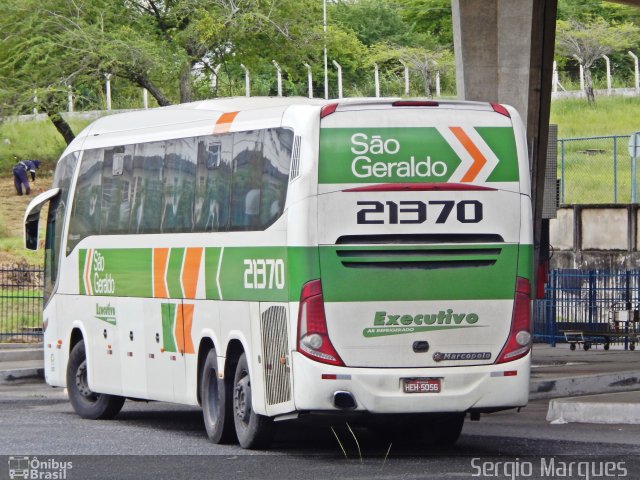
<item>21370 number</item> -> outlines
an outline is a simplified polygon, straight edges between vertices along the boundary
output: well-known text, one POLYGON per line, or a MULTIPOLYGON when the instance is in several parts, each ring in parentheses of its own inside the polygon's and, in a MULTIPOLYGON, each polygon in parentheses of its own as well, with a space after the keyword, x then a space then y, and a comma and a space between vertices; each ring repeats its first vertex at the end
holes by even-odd
POLYGON ((435 223, 440 224, 447 222, 454 210, 457 221, 461 223, 479 223, 483 218, 483 204, 476 200, 463 200, 458 202, 443 200, 434 200, 429 202, 415 201, 402 201, 398 202, 390 201, 385 202, 375 201, 358 201, 356 205, 366 207, 357 211, 357 224, 420 224, 426 222, 432 211, 436 214, 435 223))

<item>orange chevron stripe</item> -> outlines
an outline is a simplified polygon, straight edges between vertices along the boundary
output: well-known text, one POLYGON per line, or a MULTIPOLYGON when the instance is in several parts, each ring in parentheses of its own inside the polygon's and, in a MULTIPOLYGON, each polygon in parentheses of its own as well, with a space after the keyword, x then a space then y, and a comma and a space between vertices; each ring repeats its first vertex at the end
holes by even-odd
POLYGON ((169 253, 169 248, 155 248, 153 251, 153 294, 154 298, 169 298, 165 282, 165 274, 169 253))
POLYGON ((232 123, 239 112, 235 111, 236 112, 228 112, 224 113, 220 116, 216 122, 213 133, 216 134, 229 132, 232 123))
POLYGON ((473 160, 473 162, 469 169, 460 180, 462 182, 472 182, 477 176, 487 162, 487 160, 468 136, 461 127, 449 127, 452 132, 471 156, 473 160))
POLYGON ((176 310, 175 335, 177 348, 179 352, 189 354, 195 353, 195 351, 192 340, 191 335, 193 320, 194 304, 185 304, 179 306, 176 310))
POLYGON ((185 254, 183 263, 182 278, 181 277, 183 292, 185 298, 194 299, 196 296, 196 292, 203 248, 187 248, 185 254))

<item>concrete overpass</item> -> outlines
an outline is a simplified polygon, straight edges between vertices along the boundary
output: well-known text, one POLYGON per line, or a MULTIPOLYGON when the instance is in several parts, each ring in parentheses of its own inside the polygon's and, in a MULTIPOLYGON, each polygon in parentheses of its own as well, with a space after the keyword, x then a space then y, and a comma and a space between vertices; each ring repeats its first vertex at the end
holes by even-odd
MULTIPOLYGON (((531 164, 534 209, 536 262, 548 256, 548 220, 542 220, 543 193, 551 96, 556 17, 558 0, 452 0, 452 6, 458 97, 462 99, 492 101, 513 105, 519 110, 526 125, 531 164)), ((617 3, 640 6, 640 0, 622 0, 617 3)))

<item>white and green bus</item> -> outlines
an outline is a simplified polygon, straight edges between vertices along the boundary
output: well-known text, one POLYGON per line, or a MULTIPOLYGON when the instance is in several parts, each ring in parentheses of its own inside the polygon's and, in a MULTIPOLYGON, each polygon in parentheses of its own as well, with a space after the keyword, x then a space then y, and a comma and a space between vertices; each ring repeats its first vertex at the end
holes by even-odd
POLYGON ((45 248, 46 281, 43 319, 46 383, 66 388, 75 411, 85 419, 114 418, 127 397, 202 406, 207 435, 215 443, 238 441, 245 448, 268 447, 276 422, 318 413, 363 419, 373 426, 423 433, 440 443, 454 443, 466 417, 526 405, 530 371, 530 288, 532 265, 532 221, 528 159, 524 129, 516 110, 499 104, 391 99, 312 100, 299 98, 241 98, 215 100, 108 116, 91 124, 70 144, 57 164, 52 189, 33 199, 25 215, 26 247, 37 249, 40 209, 48 203, 45 248))

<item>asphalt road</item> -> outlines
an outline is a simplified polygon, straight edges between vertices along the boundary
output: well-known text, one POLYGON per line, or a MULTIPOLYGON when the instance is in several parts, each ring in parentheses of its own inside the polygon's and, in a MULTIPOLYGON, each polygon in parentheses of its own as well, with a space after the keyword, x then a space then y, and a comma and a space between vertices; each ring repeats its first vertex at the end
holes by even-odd
POLYGON ((331 426, 326 421, 281 423, 270 451, 246 451, 235 445, 214 445, 207 441, 199 409, 163 403, 128 402, 116 419, 109 421, 87 421, 76 416, 62 391, 40 384, 29 384, 17 386, 0 386, 0 479, 9 478, 8 456, 36 458, 40 478, 89 479, 181 479, 313 479, 479 478, 596 478, 603 468, 608 469, 609 478, 640 478, 640 425, 600 425, 578 424, 550 425, 545 419, 548 401, 535 401, 519 413, 512 411, 483 416, 480 422, 467 422, 456 448, 438 449, 410 439, 404 442, 377 437, 365 428, 352 426, 353 434, 343 422, 331 426), (66 462, 71 462, 73 468, 59 469, 66 462))

